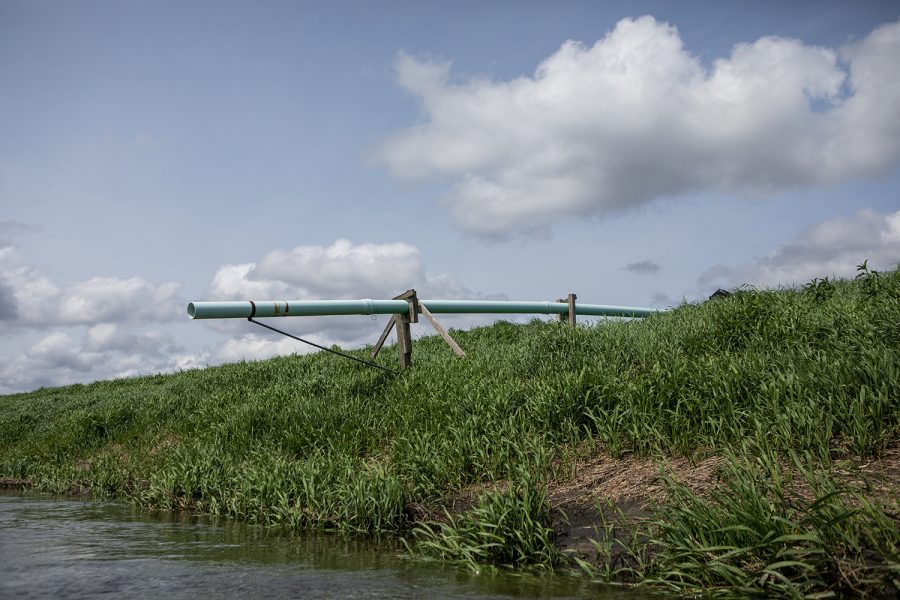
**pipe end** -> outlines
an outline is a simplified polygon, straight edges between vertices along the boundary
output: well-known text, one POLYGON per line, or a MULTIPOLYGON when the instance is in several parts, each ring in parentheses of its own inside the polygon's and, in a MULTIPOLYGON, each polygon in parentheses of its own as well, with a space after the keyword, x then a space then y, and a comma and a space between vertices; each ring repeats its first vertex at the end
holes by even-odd
POLYGON ((194 319, 196 311, 195 306, 193 302, 192 302, 188 304, 187 308, 187 312, 188 316, 192 319, 194 319))

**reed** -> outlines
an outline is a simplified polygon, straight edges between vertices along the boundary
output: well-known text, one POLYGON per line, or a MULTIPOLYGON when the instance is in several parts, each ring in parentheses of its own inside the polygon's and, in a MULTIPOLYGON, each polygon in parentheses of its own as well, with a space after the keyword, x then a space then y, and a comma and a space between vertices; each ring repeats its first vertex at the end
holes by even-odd
POLYGON ((724 485, 712 491, 708 498, 700 498, 670 480, 670 499, 659 519, 651 524, 647 543, 658 550, 644 570, 643 584, 663 584, 681 593, 718 593, 785 597, 886 595, 897 591, 900 574, 900 531, 895 508, 869 498, 864 485, 837 482, 829 471, 809 466, 812 458, 790 453, 788 466, 770 449, 736 454, 730 452, 722 474, 724 485))

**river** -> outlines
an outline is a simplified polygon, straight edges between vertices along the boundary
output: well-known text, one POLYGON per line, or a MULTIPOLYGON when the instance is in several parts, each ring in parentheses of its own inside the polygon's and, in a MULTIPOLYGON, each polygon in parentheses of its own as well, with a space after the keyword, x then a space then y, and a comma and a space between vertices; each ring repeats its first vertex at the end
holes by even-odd
POLYGON ((235 521, 181 513, 144 511, 124 502, 83 500, 5 490, 0 492, 0 598, 424 598, 435 600, 442 598, 573 598, 634 599, 637 595, 564 575, 475 574, 463 568, 409 559, 398 547, 326 535, 310 536, 235 521))

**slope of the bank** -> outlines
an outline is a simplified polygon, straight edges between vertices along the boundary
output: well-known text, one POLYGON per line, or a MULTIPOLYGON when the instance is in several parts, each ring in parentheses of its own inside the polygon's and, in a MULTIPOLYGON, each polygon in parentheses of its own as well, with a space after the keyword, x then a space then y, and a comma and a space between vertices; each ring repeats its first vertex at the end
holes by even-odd
POLYGON ((863 468, 891 457, 900 436, 900 272, 863 275, 853 282, 817 281, 799 290, 740 291, 728 298, 679 308, 641 321, 600 323, 575 329, 536 321, 523 326, 505 323, 453 334, 469 356, 457 359, 438 337, 416 342, 414 370, 395 376, 325 354, 229 365, 168 375, 96 383, 0 397, 0 477, 51 490, 82 490, 131 498, 147 506, 184 507, 294 527, 327 527, 351 531, 416 531, 419 551, 473 564, 554 565, 564 560, 555 544, 567 522, 556 509, 574 501, 581 511, 593 509, 598 528, 594 554, 577 559, 595 575, 690 589, 797 592, 880 593, 898 587, 897 490, 890 473, 872 474, 863 468), (598 476, 595 487, 565 486, 584 477, 583 465, 653 463, 634 477, 654 480, 658 492, 634 514, 647 519, 617 531, 608 518, 617 513, 596 490, 613 475, 598 476), (715 460, 705 484, 677 483, 678 468, 660 479, 658 466, 715 460), (439 507, 471 495, 448 520, 439 507))

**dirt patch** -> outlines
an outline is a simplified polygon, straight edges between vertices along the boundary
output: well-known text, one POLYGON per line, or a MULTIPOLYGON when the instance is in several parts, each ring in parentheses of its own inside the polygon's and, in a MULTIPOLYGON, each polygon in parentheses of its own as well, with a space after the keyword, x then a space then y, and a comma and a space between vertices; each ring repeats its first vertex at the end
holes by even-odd
POLYGON ((181 442, 180 438, 168 432, 164 437, 153 446, 149 451, 149 456, 156 456, 180 444, 181 442))
POLYGON ((698 461, 681 458, 660 459, 631 457, 614 459, 604 455, 576 462, 575 477, 568 481, 553 484, 548 488, 551 504, 561 508, 574 503, 595 505, 598 500, 622 501, 640 504, 657 503, 664 498, 665 493, 662 476, 666 472, 700 495, 715 482, 718 469, 722 461, 722 457, 714 456, 698 461))
POLYGON ((554 517, 554 528, 557 533, 557 543, 561 550, 586 556, 594 554, 591 540, 603 536, 602 523, 615 522, 622 526, 636 523, 650 516, 653 508, 665 500, 664 472, 680 481, 696 494, 703 495, 715 487, 722 458, 714 456, 695 462, 685 458, 656 459, 631 456, 617 459, 602 455, 576 462, 575 475, 571 480, 550 484, 548 494, 554 517))
POLYGON ((488 482, 475 484, 447 496, 438 503, 425 505, 417 503, 408 503, 405 508, 407 516, 413 522, 448 523, 448 514, 453 515, 459 514, 475 508, 478 504, 480 498, 484 493, 505 489, 509 482, 488 482))
POLYGON ((895 443, 885 451, 879 459, 867 461, 861 464, 857 461, 836 461, 834 471, 844 482, 861 485, 865 482, 871 486, 875 495, 884 498, 888 498, 892 495, 896 496, 900 490, 900 443, 895 443))
MULTIPOLYGON (((716 485, 718 468, 722 461, 722 457, 712 457, 697 461, 681 458, 662 459, 630 457, 616 459, 602 455, 576 461, 573 478, 560 482, 550 482, 547 491, 553 517, 553 525, 560 549, 593 556, 593 546, 590 541, 601 535, 600 528, 603 522, 616 521, 626 528, 651 515, 652 509, 665 499, 665 488, 662 477, 665 472, 680 481, 695 493, 702 495, 716 485)), ((476 507, 483 493, 504 489, 508 482, 486 482, 473 485, 445 497, 438 503, 424 505, 410 502, 406 507, 407 518, 415 522, 447 523, 448 515, 456 515, 476 507)))
POLYGON ((30 483, 27 479, 7 478, 0 478, 0 488, 20 488, 28 486, 30 483))
MULTIPOLYGON (((595 549, 590 540, 601 540, 605 537, 604 524, 612 524, 627 537, 628 530, 653 515, 653 510, 665 502, 666 496, 663 474, 668 474, 699 496, 706 496, 721 484, 719 471, 724 459, 718 455, 695 461, 685 458, 640 458, 632 456, 616 459, 601 455, 576 461, 573 478, 554 483, 547 487, 560 549, 588 557, 595 556, 595 549)), ((896 506, 900 489, 900 444, 894 444, 877 459, 863 461, 855 456, 833 461, 831 473, 835 480, 851 488, 864 489, 866 496, 896 506)), ((808 486, 800 477, 792 477, 790 492, 809 500, 811 496, 808 486)), ((782 467, 786 475, 790 475, 794 468, 785 462, 782 467)))

